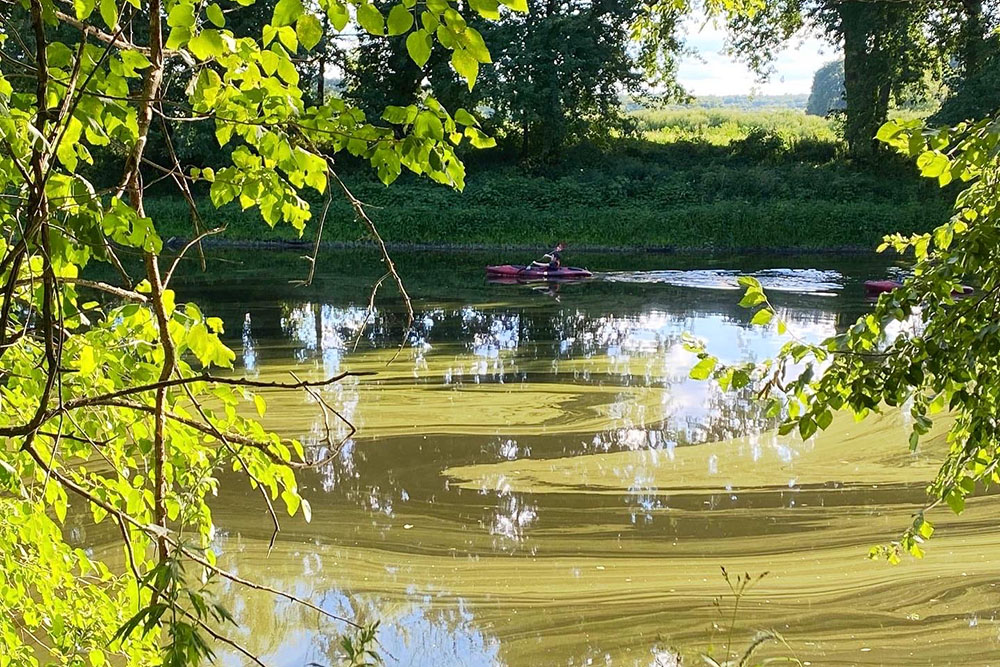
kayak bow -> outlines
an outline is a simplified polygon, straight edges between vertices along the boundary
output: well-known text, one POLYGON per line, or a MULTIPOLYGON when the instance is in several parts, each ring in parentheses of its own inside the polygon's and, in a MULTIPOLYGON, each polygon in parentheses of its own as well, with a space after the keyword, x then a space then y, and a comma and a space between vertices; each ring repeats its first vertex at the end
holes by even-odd
POLYGON ((554 279, 584 278, 591 277, 592 273, 586 269, 575 267, 562 267, 553 270, 534 268, 527 266, 513 265, 508 264, 504 265, 495 265, 486 267, 487 276, 496 277, 525 278, 554 279))

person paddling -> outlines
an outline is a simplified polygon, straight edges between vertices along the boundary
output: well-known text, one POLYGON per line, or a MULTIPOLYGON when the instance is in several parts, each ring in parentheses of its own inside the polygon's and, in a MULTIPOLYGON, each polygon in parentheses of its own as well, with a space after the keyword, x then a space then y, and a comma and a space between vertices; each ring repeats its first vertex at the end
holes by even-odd
POLYGON ((529 268, 536 269, 540 269, 552 271, 559 269, 561 266, 561 253, 565 247, 564 243, 560 242, 552 251, 544 255, 542 259, 533 261, 529 268))

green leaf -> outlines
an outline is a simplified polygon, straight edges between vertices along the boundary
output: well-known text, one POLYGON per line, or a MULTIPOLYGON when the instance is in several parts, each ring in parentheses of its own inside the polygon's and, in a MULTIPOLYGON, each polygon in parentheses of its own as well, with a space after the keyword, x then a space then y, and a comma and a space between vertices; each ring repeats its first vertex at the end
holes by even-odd
POLYGON ((876 135, 877 140, 888 143, 898 135, 902 131, 902 127, 894 120, 890 120, 880 127, 876 135))
POLYGON ((319 43, 323 35, 323 31, 322 26, 319 20, 311 14, 304 14, 296 21, 296 34, 300 43, 305 50, 310 50, 319 43))
POLYGON ((170 11, 167 18, 167 24, 172 28, 182 27, 185 28, 192 28, 196 21, 194 5, 186 2, 178 2, 170 11))
POLYGON ((946 156, 937 151, 926 151, 917 158, 917 165, 923 176, 936 178, 940 176, 950 168, 950 162, 946 156))
POLYGON ((490 148, 496 146, 496 140, 477 129, 473 127, 466 127, 464 132, 465 136, 469 138, 470 142, 474 147, 479 149, 490 148))
POLYGON ((751 308, 766 302, 766 296, 759 289, 751 287, 747 291, 739 303, 740 306, 746 308, 751 308))
POLYGON ((206 7, 206 14, 209 20, 216 26, 220 28, 225 27, 225 17, 221 8, 216 4, 211 4, 206 7))
POLYGON ((373 35, 381 36, 385 34, 385 21, 382 15, 374 5, 369 3, 359 5, 356 11, 356 17, 359 25, 367 32, 373 35))
POLYGON ((417 114, 417 109, 413 104, 406 107, 392 106, 391 105, 386 107, 381 117, 388 122, 393 124, 402 125, 412 123, 417 114))
POLYGON ((958 491, 952 490, 945 498, 945 500, 950 509, 956 514, 960 514, 964 511, 965 505, 965 499, 958 491))
POLYGON ((276 27, 290 26, 295 23, 305 10, 301 0, 279 0, 275 6, 271 24, 276 27))
POLYGON ((291 85, 297 85, 299 81, 299 75, 297 70, 291 61, 286 58, 279 58, 277 68, 277 73, 280 78, 291 85))
POLYGON ((390 10, 387 21, 388 34, 392 36, 406 33, 413 27, 414 23, 413 15, 407 8, 402 5, 396 5, 390 10))
POLYGON ((126 67, 132 70, 141 70, 150 67, 152 63, 148 59, 145 55, 137 51, 128 50, 124 50, 120 52, 123 63, 126 67))
POLYGON ((101 0, 100 7, 100 13, 102 18, 109 29, 116 30, 118 22, 118 10, 115 0, 101 0))
POLYGON ((203 61, 218 57, 224 54, 226 49, 225 45, 218 31, 214 29, 204 29, 198 35, 191 39, 188 45, 189 49, 198 59, 203 61))
POLYGON ((63 68, 67 67, 74 61, 74 53, 70 48, 61 42, 51 42, 46 47, 46 55, 49 66, 63 68))
POLYGON ((764 308, 757 311, 751 320, 751 325, 759 325, 763 326, 769 324, 773 317, 773 313, 769 308, 764 308))
POLYGON ((418 66, 423 67, 429 59, 431 51, 431 39, 429 33, 422 29, 410 33, 407 37, 406 42, 407 51, 411 58, 418 66))
POLYGON ((500 19, 499 4, 498 0, 470 0, 470 7, 481 16, 487 20, 496 21, 500 19))
POLYGON ((503 4, 513 10, 519 12, 524 13, 528 13, 529 9, 528 8, 527 0, 502 0, 503 4))
POLYGON ((492 62, 490 53, 480 33, 472 27, 465 29, 464 35, 466 42, 466 49, 479 63, 488 63, 492 62))
POLYGON ((90 17, 95 7, 96 0, 73 0, 74 11, 78 20, 84 20, 90 17))
POLYGON ((421 138, 430 138, 439 141, 443 140, 444 136, 443 125, 439 117, 432 112, 424 110, 419 112, 414 122, 414 135, 421 138))
POLYGON ((454 117, 456 122, 461 125, 478 127, 480 122, 470 113, 463 108, 460 108, 455 111, 454 117))
POLYGON ((187 44, 191 37, 191 32, 189 28, 183 27, 174 27, 171 31, 165 44, 166 48, 175 50, 181 48, 187 44))
POLYGON ((346 26, 350 18, 349 14, 345 6, 339 2, 331 3, 327 11, 328 18, 336 31, 342 31, 346 26))
POLYGON ((301 503, 301 498, 293 491, 287 489, 281 492, 281 497, 285 504, 289 516, 293 516, 298 509, 301 503))
POLYGON ((689 377, 696 380, 704 380, 710 377, 716 367, 718 362, 717 358, 710 356, 705 356, 690 370, 689 377))
POLYGON ((259 394, 255 394, 253 398, 254 404, 259 417, 263 418, 265 414, 266 410, 266 403, 264 398, 259 394))
MULTIPOLYGON (((279 41, 292 53, 296 52, 298 48, 298 44, 296 31, 290 26, 283 26, 279 28, 277 33, 279 41)), ((298 81, 298 77, 296 77, 295 81, 298 81)))
POLYGON ((477 60, 465 50, 455 49, 452 54, 451 63, 455 70, 461 77, 467 81, 468 88, 471 92, 475 84, 478 73, 479 64, 477 60))
POLYGON ((804 440, 808 439, 817 431, 817 425, 813 418, 808 415, 804 415, 798 422, 800 437, 804 440))

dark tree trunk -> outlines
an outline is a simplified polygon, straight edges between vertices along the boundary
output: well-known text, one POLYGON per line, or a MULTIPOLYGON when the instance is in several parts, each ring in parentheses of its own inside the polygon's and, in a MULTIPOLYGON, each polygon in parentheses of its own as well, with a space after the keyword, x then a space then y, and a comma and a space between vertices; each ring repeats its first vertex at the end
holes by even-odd
POLYGON ((891 64, 883 52, 879 51, 881 18, 874 3, 862 1, 849 1, 841 4, 838 9, 841 29, 844 41, 844 61, 846 112, 845 134, 849 155, 854 159, 867 160, 873 158, 879 149, 875 136, 880 126, 886 121, 892 81, 891 64))
POLYGON ((967 78, 979 71, 983 64, 986 53, 985 43, 987 28, 983 12, 983 0, 961 0, 965 16, 962 28, 961 46, 964 74, 967 78))

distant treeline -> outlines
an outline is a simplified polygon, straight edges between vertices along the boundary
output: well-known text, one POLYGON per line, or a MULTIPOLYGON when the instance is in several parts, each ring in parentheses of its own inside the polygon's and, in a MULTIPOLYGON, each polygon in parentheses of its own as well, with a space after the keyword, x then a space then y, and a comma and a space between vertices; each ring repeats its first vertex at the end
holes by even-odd
POLYGON ((786 94, 784 95, 726 95, 722 96, 710 95, 695 97, 689 106, 699 108, 732 108, 748 110, 769 109, 804 109, 809 96, 805 94, 786 94))

